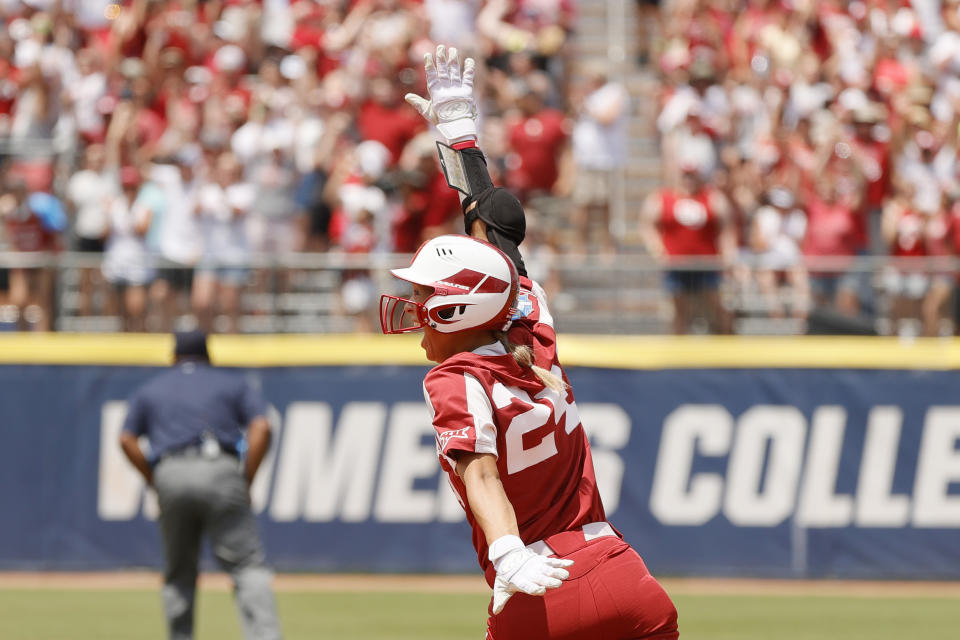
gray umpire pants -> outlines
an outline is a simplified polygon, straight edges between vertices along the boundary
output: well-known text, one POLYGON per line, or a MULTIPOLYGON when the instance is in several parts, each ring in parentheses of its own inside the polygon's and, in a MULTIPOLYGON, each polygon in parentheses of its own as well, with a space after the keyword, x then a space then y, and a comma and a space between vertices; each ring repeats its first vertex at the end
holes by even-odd
POLYGON ((189 640, 193 639, 194 607, 199 558, 203 534, 209 536, 213 553, 223 570, 230 574, 235 586, 234 593, 245 640, 275 640, 281 637, 271 584, 272 574, 264 564, 264 553, 249 502, 249 495, 236 458, 224 454, 211 460, 194 453, 165 457, 154 469, 154 483, 160 507, 160 525, 165 558, 163 601, 171 640, 189 640))

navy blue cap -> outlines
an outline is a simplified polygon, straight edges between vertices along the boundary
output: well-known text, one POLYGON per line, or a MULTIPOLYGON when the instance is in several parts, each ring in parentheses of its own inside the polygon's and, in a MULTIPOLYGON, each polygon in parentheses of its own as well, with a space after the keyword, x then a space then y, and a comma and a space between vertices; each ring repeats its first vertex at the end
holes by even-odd
POLYGON ((174 354, 176 358, 197 358, 209 360, 209 355, 207 345, 207 336, 203 331, 196 330, 192 331, 180 332, 175 333, 175 347, 174 354))

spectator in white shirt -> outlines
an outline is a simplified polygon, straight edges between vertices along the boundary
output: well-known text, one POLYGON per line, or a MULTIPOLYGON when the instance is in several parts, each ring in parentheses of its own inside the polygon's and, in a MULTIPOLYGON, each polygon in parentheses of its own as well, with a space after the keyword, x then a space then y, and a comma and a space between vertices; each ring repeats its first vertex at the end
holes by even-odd
POLYGON ((627 120, 629 112, 629 96, 625 88, 619 83, 610 81, 602 68, 595 68, 589 71, 587 92, 583 99, 572 135, 573 154, 576 170, 572 195, 575 203, 575 221, 582 238, 589 243, 592 230, 599 235, 600 245, 609 250, 614 249, 611 231, 610 200, 614 193, 614 173, 625 166, 627 154, 627 120))
POLYGON ((147 301, 146 287, 154 279, 154 269, 145 238, 151 222, 148 208, 135 209, 133 205, 141 183, 140 171, 132 166, 122 167, 119 173, 121 190, 112 200, 110 206, 110 230, 102 267, 103 275, 116 289, 121 298, 120 309, 125 331, 144 331, 147 301))
POLYGON ((202 154, 198 145, 187 145, 179 150, 174 159, 153 165, 150 176, 155 185, 161 189, 163 205, 157 207, 147 239, 149 247, 163 258, 163 267, 150 292, 150 297, 162 311, 163 327, 172 327, 175 318, 179 316, 186 306, 186 297, 191 287, 194 267, 200 256, 202 249, 195 215, 200 182, 197 174, 202 172, 202 154))
MULTIPOLYGON (((105 171, 105 151, 101 144, 92 144, 85 150, 83 168, 71 177, 66 188, 67 204, 74 212, 73 236, 73 248, 80 252, 103 253, 106 239, 110 228, 110 202, 117 194, 117 183, 115 172, 105 171)), ((94 280, 96 273, 92 268, 81 270, 79 314, 90 315, 94 280)))
POLYGON ((806 212, 797 207, 793 193, 782 187, 773 187, 764 195, 765 204, 755 212, 750 223, 749 244, 756 261, 756 281, 761 294, 765 299, 768 312, 771 317, 780 318, 786 316, 786 307, 789 303, 791 316, 804 319, 810 307, 810 291, 808 275, 803 261, 802 246, 807 226, 806 212), (788 304, 778 295, 781 281, 789 285, 791 299, 788 304))
POLYGON ((99 144, 92 144, 85 150, 83 168, 72 176, 67 185, 67 201, 75 213, 74 226, 74 249, 83 252, 103 252, 105 245, 105 239, 110 228, 109 211, 110 200, 117 194, 117 185, 114 173, 105 171, 105 154, 103 146, 99 144))
POLYGON ((239 314, 239 292, 249 276, 246 266, 249 255, 244 223, 256 195, 255 186, 241 179, 240 165, 232 152, 223 152, 217 157, 212 180, 199 189, 197 211, 204 244, 204 251, 193 282, 192 305, 203 330, 236 331, 239 314), (218 311, 226 317, 227 327, 214 327, 214 320, 218 311))
POLYGON ((88 48, 79 50, 76 55, 77 75, 75 80, 65 87, 65 96, 72 104, 73 116, 76 128, 81 137, 88 141, 94 141, 102 138, 105 133, 105 119, 97 104, 107 92, 107 77, 101 70, 99 55, 95 49, 88 48))

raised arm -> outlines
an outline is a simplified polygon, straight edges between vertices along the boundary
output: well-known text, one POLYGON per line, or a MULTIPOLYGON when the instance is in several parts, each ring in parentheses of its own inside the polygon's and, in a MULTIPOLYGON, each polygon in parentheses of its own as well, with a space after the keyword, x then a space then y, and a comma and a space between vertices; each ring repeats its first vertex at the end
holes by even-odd
MULTIPOLYGON (((425 98, 413 93, 406 94, 405 99, 429 122, 434 124, 459 161, 465 184, 460 183, 460 193, 464 216, 465 233, 484 239, 498 247, 512 259, 521 275, 527 274, 518 248, 525 236, 525 215, 519 200, 507 190, 494 186, 488 171, 485 157, 478 145, 477 106, 473 94, 475 63, 471 57, 464 61, 462 73, 457 49, 438 45, 435 55, 425 54, 424 62, 429 96, 425 98)), ((459 183, 451 174, 459 172, 445 166, 448 182, 459 183)))

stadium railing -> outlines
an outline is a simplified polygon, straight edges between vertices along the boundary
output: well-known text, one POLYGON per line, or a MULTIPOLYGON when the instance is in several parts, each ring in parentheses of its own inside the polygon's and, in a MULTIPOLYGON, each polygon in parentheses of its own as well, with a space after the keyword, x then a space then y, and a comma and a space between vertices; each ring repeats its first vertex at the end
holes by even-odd
MULTIPOLYGON (((807 308, 795 309, 796 297, 788 282, 778 277, 775 293, 759 291, 755 276, 759 263, 748 255, 731 266, 710 258, 676 258, 665 264, 639 253, 615 256, 576 255, 534 251, 526 258, 530 275, 545 285, 561 331, 569 333, 610 334, 643 334, 670 333, 671 296, 664 285, 664 272, 722 272, 720 291, 724 305, 733 316, 736 334, 797 334, 810 332, 810 313, 831 309, 830 301, 814 296, 807 308)), ((237 329, 244 333, 339 333, 375 330, 379 292, 403 292, 403 284, 389 276, 389 269, 409 263, 409 254, 353 254, 329 252, 252 256, 243 266, 247 276, 241 288, 237 329)), ((934 280, 956 292, 960 261, 951 257, 903 258, 864 256, 808 258, 804 264, 815 293, 832 288, 842 276, 847 284, 854 283, 860 306, 860 333, 897 333, 890 316, 898 297, 918 305, 934 280)), ((0 329, 16 330, 20 310, 13 306, 6 285, 11 269, 51 273, 53 285, 49 300, 43 301, 54 319, 53 329, 63 331, 118 331, 122 329, 115 287, 105 280, 101 271, 103 255, 87 253, 32 253, 0 252, 0 329)), ((189 288, 171 292, 174 326, 149 325, 147 329, 164 331, 193 323, 189 288)), ((953 333, 952 304, 944 304, 942 333, 953 333)), ((178 267, 157 257, 153 263, 158 276, 178 267)), ((693 332, 707 332, 707 326, 694 321, 693 332)))

